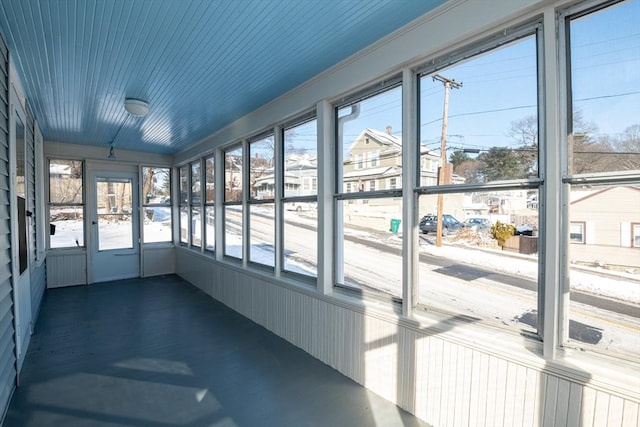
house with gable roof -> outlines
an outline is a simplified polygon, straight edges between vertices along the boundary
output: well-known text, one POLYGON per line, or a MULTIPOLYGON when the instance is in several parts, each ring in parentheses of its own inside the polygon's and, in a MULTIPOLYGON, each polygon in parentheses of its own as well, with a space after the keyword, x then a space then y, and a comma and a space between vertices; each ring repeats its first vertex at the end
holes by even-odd
POLYGON ((570 198, 569 223, 570 231, 570 262, 579 264, 623 270, 635 270, 640 271, 640 186, 608 186, 601 188, 590 188, 572 191, 570 198))

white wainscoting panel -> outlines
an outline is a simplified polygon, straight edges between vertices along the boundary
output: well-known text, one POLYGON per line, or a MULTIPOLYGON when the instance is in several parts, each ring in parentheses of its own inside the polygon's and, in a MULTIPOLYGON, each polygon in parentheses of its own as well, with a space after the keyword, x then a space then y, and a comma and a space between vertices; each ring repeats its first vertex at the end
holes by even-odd
POLYGON ((176 273, 219 301, 271 331, 378 394, 435 426, 571 426, 591 427, 604 426, 638 426, 640 395, 616 395, 593 386, 590 382, 565 378, 498 352, 484 351, 482 347, 448 339, 447 334, 435 329, 409 327, 386 313, 382 315, 357 304, 349 305, 337 299, 335 303, 329 299, 305 290, 285 285, 274 278, 265 278, 256 273, 218 262, 184 248, 177 248, 176 253, 176 273))
POLYGON ((54 251, 49 251, 47 255, 47 287, 52 288, 87 284, 87 273, 86 254, 82 252, 54 251))
POLYGON ((172 245, 171 247, 145 247, 143 251, 143 272, 142 276, 146 277, 169 274, 175 273, 175 249, 172 245))

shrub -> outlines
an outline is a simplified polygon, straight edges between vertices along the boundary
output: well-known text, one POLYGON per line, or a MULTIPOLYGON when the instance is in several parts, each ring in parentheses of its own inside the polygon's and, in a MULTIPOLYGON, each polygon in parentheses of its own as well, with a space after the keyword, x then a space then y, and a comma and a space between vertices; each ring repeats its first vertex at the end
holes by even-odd
POLYGON ((515 226, 511 224, 507 224, 497 221, 491 228, 491 234, 498 242, 499 246, 504 246, 505 241, 510 237, 515 235, 516 230, 515 226))

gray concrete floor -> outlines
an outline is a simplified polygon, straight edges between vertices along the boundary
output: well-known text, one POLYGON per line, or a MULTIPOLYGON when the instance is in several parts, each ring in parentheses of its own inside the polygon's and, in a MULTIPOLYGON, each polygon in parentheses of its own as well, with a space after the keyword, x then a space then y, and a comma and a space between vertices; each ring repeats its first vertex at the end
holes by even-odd
POLYGON ((374 394, 258 325, 227 308, 176 276, 162 276, 47 291, 20 379, 20 384, 11 402, 3 427, 22 426, 194 426, 427 426, 423 422, 374 394))

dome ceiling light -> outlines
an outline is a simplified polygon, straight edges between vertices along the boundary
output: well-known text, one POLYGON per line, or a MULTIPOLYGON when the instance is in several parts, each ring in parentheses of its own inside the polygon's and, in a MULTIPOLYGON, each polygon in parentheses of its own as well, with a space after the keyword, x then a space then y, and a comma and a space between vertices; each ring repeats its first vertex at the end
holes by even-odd
POLYGON ((134 116, 141 117, 147 115, 150 109, 149 104, 145 101, 140 100, 131 98, 126 98, 124 106, 126 111, 134 116))

